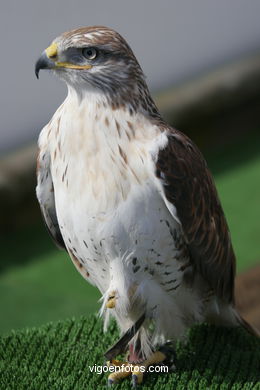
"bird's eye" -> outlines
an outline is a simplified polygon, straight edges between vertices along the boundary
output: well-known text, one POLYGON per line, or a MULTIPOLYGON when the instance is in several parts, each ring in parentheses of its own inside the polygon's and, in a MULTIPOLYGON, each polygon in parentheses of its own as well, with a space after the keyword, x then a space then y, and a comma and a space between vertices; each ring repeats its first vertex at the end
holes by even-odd
POLYGON ((94 48, 83 48, 82 51, 83 56, 87 59, 90 60, 92 60, 96 58, 98 54, 97 50, 94 48))

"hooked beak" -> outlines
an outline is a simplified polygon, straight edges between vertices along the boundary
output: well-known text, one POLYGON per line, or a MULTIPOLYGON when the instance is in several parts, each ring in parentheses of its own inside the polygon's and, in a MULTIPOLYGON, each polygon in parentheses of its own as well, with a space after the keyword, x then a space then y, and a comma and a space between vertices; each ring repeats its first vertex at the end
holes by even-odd
POLYGON ((37 61, 35 65, 35 74, 38 79, 39 77, 39 73, 41 69, 51 69, 55 68, 55 63, 52 59, 47 56, 46 51, 44 51, 37 61))
POLYGON ((58 47, 56 43, 52 43, 42 54, 35 64, 35 73, 37 78, 39 78, 39 73, 41 69, 50 69, 65 68, 81 70, 84 69, 91 69, 92 65, 87 64, 85 65, 81 65, 75 64, 68 62, 59 62, 57 61, 58 55, 58 47))
POLYGON ((39 78, 39 71, 42 69, 51 69, 55 67, 55 62, 54 60, 56 59, 58 52, 58 47, 56 43, 53 43, 45 50, 37 61, 35 65, 35 73, 37 78, 39 78))

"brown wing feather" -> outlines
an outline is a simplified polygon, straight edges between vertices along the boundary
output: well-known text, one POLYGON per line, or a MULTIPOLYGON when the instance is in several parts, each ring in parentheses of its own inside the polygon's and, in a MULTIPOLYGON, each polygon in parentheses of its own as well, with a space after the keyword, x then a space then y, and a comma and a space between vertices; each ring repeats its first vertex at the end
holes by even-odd
POLYGON ((170 129, 168 137, 169 142, 166 147, 159 152, 156 169, 157 177, 163 180, 164 189, 167 200, 173 204, 176 208, 178 217, 181 223, 192 261, 197 269, 214 290, 218 297, 228 302, 232 302, 234 298, 234 289, 235 257, 231 242, 230 235, 226 220, 220 203, 212 176, 202 155, 196 146, 187 136, 176 130, 170 129))

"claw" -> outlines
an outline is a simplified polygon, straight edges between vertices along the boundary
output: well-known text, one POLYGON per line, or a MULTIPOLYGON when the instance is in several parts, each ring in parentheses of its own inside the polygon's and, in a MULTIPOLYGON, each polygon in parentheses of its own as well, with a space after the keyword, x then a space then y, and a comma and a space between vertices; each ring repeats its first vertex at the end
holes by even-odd
POLYGON ((169 366, 170 373, 171 372, 172 372, 176 371, 176 367, 175 364, 173 364, 169 366))
POLYGON ((132 386, 135 387, 139 384, 141 384, 143 381, 143 371, 142 373, 141 369, 139 365, 136 365, 134 368, 134 370, 132 376, 132 386))
POLYGON ((110 387, 114 384, 115 384, 115 381, 113 379, 109 378, 108 377, 107 386, 110 387))
POLYGON ((132 387, 137 387, 138 382, 138 378, 137 375, 133 374, 132 377, 132 387))

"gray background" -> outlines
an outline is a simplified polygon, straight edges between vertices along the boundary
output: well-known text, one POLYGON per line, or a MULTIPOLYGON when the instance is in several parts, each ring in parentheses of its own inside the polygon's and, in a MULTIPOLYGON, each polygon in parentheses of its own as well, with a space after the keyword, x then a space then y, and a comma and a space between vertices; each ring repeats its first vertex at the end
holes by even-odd
POLYGON ((38 56, 60 32, 86 25, 103 24, 118 30, 129 42, 142 66, 153 91, 167 87, 193 77, 218 65, 226 63, 260 48, 260 0, 161 0, 132 0, 128 1, 118 0, 75 0, 26 0, 20 1, 2 0, 0 8, 1 65, 0 80, 0 116, 1 120, 0 135, 0 151, 1 153, 37 138, 40 130, 62 101, 66 93, 66 87, 46 72, 42 72, 38 82, 34 75, 34 63, 38 56))

